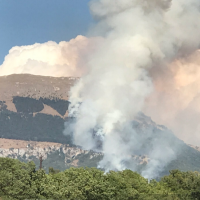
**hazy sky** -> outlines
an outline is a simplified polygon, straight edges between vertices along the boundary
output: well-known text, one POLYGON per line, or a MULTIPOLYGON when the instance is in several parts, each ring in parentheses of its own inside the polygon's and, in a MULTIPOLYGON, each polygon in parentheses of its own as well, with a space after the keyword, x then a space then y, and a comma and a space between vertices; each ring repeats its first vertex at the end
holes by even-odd
POLYGON ((86 35, 89 25, 93 22, 89 11, 88 4, 89 0, 17 0, 0 0, 0 65, 3 61, 6 54, 7 55, 10 48, 14 46, 28 45, 36 43, 36 42, 41 43, 51 40, 57 42, 65 40, 66 41, 79 35, 86 35))

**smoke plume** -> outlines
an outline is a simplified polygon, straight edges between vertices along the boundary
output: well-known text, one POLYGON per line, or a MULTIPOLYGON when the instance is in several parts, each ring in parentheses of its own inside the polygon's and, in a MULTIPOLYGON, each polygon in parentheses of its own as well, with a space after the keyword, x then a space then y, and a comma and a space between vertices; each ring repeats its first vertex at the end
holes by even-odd
MULTIPOLYGON (((91 0, 90 5, 91 13, 98 22, 91 32, 104 38, 96 50, 90 57, 87 67, 87 74, 83 76, 79 82, 73 87, 70 93, 70 117, 76 117, 74 125, 73 135, 74 143, 81 146, 86 149, 100 150, 105 154, 103 159, 98 166, 107 170, 122 170, 126 168, 130 168, 134 170, 136 166, 131 166, 131 155, 143 151, 144 145, 153 133, 152 129, 148 129, 142 133, 137 131, 132 122, 137 120, 138 116, 141 111, 145 111, 151 115, 157 112, 156 103, 168 101, 169 93, 166 91, 171 91, 175 82, 177 88, 190 84, 190 81, 185 84, 184 77, 187 73, 187 67, 179 67, 180 62, 186 57, 198 49, 200 41, 199 32, 200 34, 200 11, 199 13, 200 4, 199 0, 127 0, 91 0)), ((151 160, 142 173, 146 178, 155 178, 163 169, 163 167, 173 160, 176 156, 177 150, 171 146, 172 137, 167 138, 159 136, 161 138, 156 142, 152 142, 151 148, 147 150, 151 160), (163 159, 163 150, 165 153, 165 159, 163 159)), ((184 92, 177 96, 181 98, 188 95, 184 92)), ((153 117, 158 119, 160 111, 153 117)), ((188 97, 187 104, 192 99, 188 97)), ((180 101, 174 101, 171 106, 180 101)))
POLYGON ((57 77, 62 76, 79 76, 83 75, 87 71, 86 67, 87 59, 90 53, 94 51, 95 46, 97 45, 101 38, 91 38, 89 39, 83 36, 77 36, 76 38, 71 40, 68 42, 63 41, 58 44, 55 42, 51 41, 41 44, 37 43, 33 45, 23 46, 16 46, 11 49, 5 59, 3 63, 0 67, 0 75, 19 74, 24 73, 28 73, 36 75, 53 76, 57 77))
MULTIPOLYGON (((149 178, 156 177, 171 160, 175 159, 179 150, 179 146, 171 134, 160 134, 160 129, 155 131, 150 125, 152 121, 144 125, 147 118, 141 116, 141 111, 150 117, 156 122, 167 126, 181 139, 188 143, 200 145, 199 125, 200 111, 199 101, 200 97, 200 50, 198 50, 200 42, 200 0, 91 0, 90 5, 91 12, 97 23, 89 32, 93 37, 78 36, 74 39, 58 43, 50 41, 42 44, 37 43, 27 46, 13 47, 9 52, 0 68, 0 76, 5 75, 23 73, 48 76, 71 76, 82 77, 78 83, 72 89, 70 93, 70 116, 75 118, 66 123, 65 134, 73 135, 74 143, 86 149, 91 149, 104 152, 104 157, 99 166, 108 170, 112 169, 117 170, 128 168, 135 170, 137 166, 132 163, 132 154, 148 154, 151 160, 143 171, 143 175, 149 178), (145 125, 145 130, 138 129, 138 118, 140 126, 145 125), (150 142, 150 138, 157 138, 150 142)), ((167 133, 170 131, 162 130, 167 133)))

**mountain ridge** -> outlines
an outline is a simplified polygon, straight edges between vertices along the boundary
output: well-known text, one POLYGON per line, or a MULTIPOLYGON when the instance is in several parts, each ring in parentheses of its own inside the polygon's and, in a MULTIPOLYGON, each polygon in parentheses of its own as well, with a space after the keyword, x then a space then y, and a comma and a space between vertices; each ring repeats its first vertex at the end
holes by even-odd
MULTIPOLYGON (((0 77, 0 122, 1 126, 0 133, 0 147, 3 152, 6 148, 1 148, 1 143, 6 139, 10 139, 16 142, 22 140, 27 141, 31 144, 38 142, 52 142, 62 146, 69 145, 68 148, 79 148, 80 153, 81 152, 81 148, 75 146, 70 136, 64 136, 63 131, 65 127, 64 124, 66 121, 71 120, 68 116, 68 108, 69 104, 67 95, 70 89, 76 82, 78 78, 65 77, 59 78, 28 75, 12 75, 5 77, 0 77), (11 78, 12 83, 8 83, 11 78), (11 86, 11 90, 7 89, 11 86), (40 91, 36 89, 40 87, 40 91)), ((148 132, 152 134, 145 140, 143 151, 133 155, 133 160, 136 160, 140 164, 138 169, 144 167, 148 161, 148 149, 163 135, 164 138, 169 138, 169 141, 172 146, 177 144, 181 146, 181 150, 178 150, 177 158, 168 164, 162 175, 167 174, 169 170, 176 168, 187 171, 187 170, 200 171, 200 152, 195 148, 189 146, 179 139, 169 130, 165 126, 159 125, 152 121, 150 117, 145 116, 144 114, 140 113, 133 122, 133 125, 138 134, 148 132)), ((90 153, 81 153, 74 157, 76 161, 68 159, 68 154, 64 151, 59 151, 60 147, 56 147, 54 151, 45 152, 46 158, 44 162, 46 167, 52 163, 53 167, 63 170, 67 167, 72 166, 74 161, 75 166, 84 166, 96 167, 103 155, 92 151, 86 151, 90 153), (95 155, 99 155, 96 157, 91 157, 95 155)), ((30 149, 25 148, 24 154, 19 157, 14 157, 26 162, 31 158, 35 161, 37 166, 39 166, 37 148, 33 146, 35 153, 31 153, 30 149)), ((6 150, 8 157, 13 155, 12 146, 6 150)), ((14 153, 16 154, 19 148, 15 148, 14 153)))
POLYGON ((11 74, 13 75, 4 76, 0 76, 0 100, 3 101, 11 101, 13 96, 27 97, 31 97, 37 99, 41 97, 45 98, 53 98, 57 97, 58 98, 67 100, 68 98, 68 93, 70 89, 70 87, 74 85, 79 78, 77 77, 60 77, 40 76, 28 74, 11 74))

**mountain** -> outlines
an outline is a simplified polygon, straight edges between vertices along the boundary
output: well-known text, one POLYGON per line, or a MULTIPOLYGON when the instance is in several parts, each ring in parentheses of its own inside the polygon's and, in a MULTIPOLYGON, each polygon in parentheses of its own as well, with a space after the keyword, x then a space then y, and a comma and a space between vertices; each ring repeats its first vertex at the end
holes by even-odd
POLYGON ((70 89, 79 78, 73 77, 62 77, 56 78, 58 77, 39 76, 27 74, 12 74, 14 75, 2 76, 0 78, 0 100, 10 102, 14 96, 29 97, 36 99, 41 98, 39 97, 48 98, 54 98, 56 97, 62 99, 68 99, 68 93, 70 89))
MULTIPOLYGON (((43 165, 46 171, 51 166, 57 169, 63 170, 73 166, 75 167, 82 166, 96 167, 104 154, 91 151, 84 151, 79 147, 73 146, 70 136, 63 136, 64 125, 64 121, 71 120, 68 116, 68 92, 78 79, 71 77, 63 77, 59 78, 38 76, 23 74, 21 75, 13 75, 0 77, 0 153, 0 157, 8 157, 17 158, 26 162, 33 159, 36 163, 37 167, 39 166, 39 156, 42 155, 44 160, 43 165)), ((141 114, 133 121, 133 126, 139 135, 151 133, 144 143, 141 150, 132 155, 133 159, 138 163, 138 171, 145 167, 150 160, 149 149, 162 141, 168 141, 168 144, 164 142, 163 144, 171 145, 173 150, 176 151, 177 157, 168 163, 161 175, 167 174, 169 170, 174 169, 200 171, 200 152, 197 147, 189 146, 179 139, 169 130, 166 127, 158 125, 145 115, 141 114)), ((163 149, 163 160, 165 163, 165 153, 163 149)))
POLYGON ((70 77, 66 78, 64 77, 58 78, 38 76, 31 75, 25 74, 20 75, 12 75, 8 76, 0 77, 0 125, 1 123, 0 136, 1 138, 16 139, 38 141, 46 141, 64 143, 71 143, 70 138, 63 135, 64 121, 67 116, 67 112, 69 104, 68 100, 68 93, 70 88, 77 80, 77 78, 70 77))
POLYGON ((27 74, 13 75, 0 77, 0 146, 0 157, 9 157, 18 159, 26 162, 32 159, 39 168, 39 158, 41 154, 44 160, 43 163, 46 172, 50 166, 62 170, 66 169, 72 166, 82 166, 97 167, 97 163, 101 159, 102 155, 91 151, 84 151, 75 146, 71 142, 71 137, 63 135, 64 126, 64 122, 68 120, 68 108, 69 104, 68 100, 68 94, 70 87, 74 85, 78 78, 72 77, 65 77, 57 78, 51 77, 37 76, 27 74))
MULTIPOLYGON (((198 147, 193 147, 192 145, 188 145, 174 135, 173 132, 166 127, 162 125, 157 125, 150 117, 146 116, 142 113, 140 113, 133 122, 133 126, 138 135, 145 135, 145 137, 142 136, 141 138, 144 138, 142 143, 143 145, 135 155, 147 155, 148 161, 155 159, 156 163, 158 160, 161 164, 160 166, 162 169, 159 175, 163 176, 169 173, 169 170, 178 169, 184 171, 200 171, 200 152, 198 147), (155 152, 152 156, 151 152, 155 152)), ((139 166, 138 172, 146 167, 146 165, 139 166)), ((159 166, 157 169, 159 170, 159 166)))

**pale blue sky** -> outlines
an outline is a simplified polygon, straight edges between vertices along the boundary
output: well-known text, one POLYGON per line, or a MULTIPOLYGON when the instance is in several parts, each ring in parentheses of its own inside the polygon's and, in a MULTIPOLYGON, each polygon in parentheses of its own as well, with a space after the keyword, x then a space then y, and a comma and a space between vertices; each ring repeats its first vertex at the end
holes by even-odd
POLYGON ((42 43, 50 40, 58 42, 63 40, 67 41, 75 37, 80 34, 82 35, 86 35, 88 29, 92 22, 92 17, 91 17, 88 5, 89 0, 0 0, 0 65, 1 65, 10 48, 14 46, 28 45, 33 44, 37 42, 42 43))

